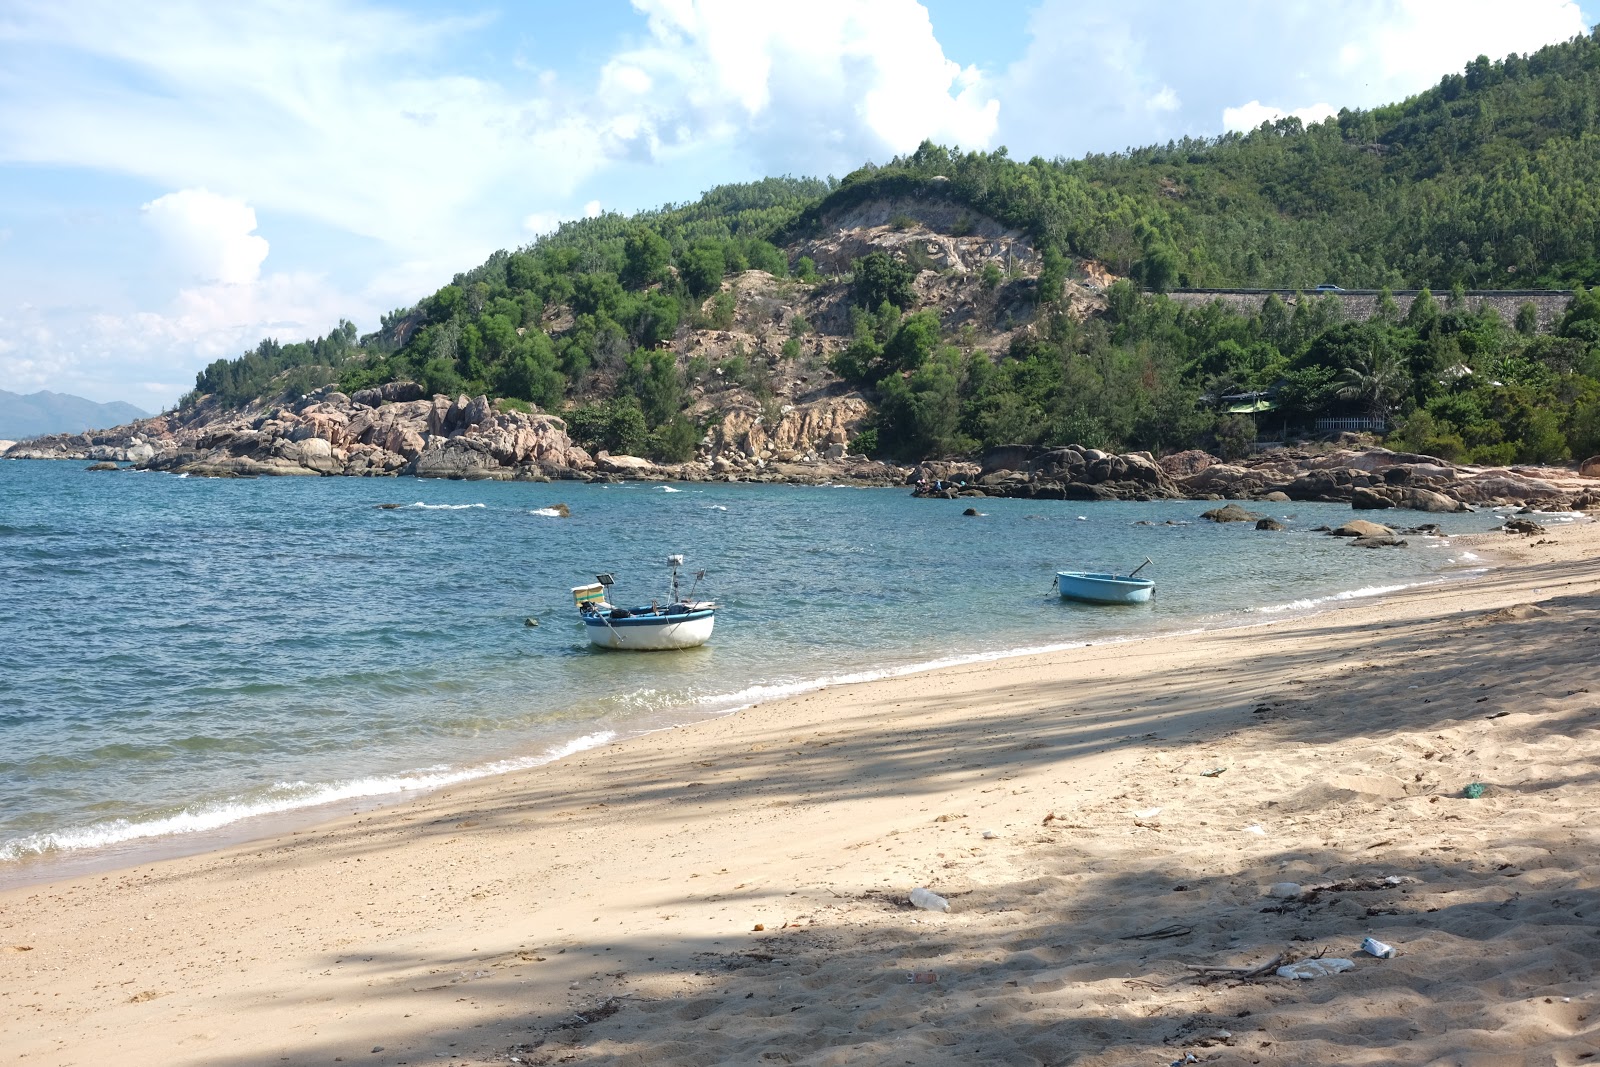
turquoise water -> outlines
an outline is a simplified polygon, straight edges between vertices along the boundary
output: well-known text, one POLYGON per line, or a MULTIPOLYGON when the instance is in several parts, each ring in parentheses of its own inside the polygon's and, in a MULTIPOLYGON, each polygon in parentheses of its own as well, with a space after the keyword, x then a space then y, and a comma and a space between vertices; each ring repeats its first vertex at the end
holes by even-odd
MULTIPOLYGON (((0 773, 0 881, 43 877, 69 857, 132 863, 159 847, 245 833, 271 813, 313 813, 332 801, 372 803, 499 769, 536 764, 617 737, 687 722, 839 679, 874 677, 943 662, 1159 632, 1257 621, 1481 569, 1474 556, 1431 538, 1406 551, 1362 551, 1308 529, 1349 519, 1348 506, 1309 504, 1257 505, 1291 525, 1287 535, 1197 521, 1206 504, 977 500, 984 517, 962 517, 967 502, 913 500, 905 490, 741 485, 605 485, 334 479, 206 480, 151 473, 87 474, 78 463, 0 462, 0 773), (589 648, 568 589, 612 570, 623 604, 665 593, 667 553, 684 553, 722 607, 711 644, 679 653, 614 653, 589 648), (1050 591, 1056 568, 1127 570, 1149 555, 1157 588, 1152 604, 1106 609, 1063 602, 1050 591), (556 501, 570 505, 570 519, 538 513, 556 501)), ((1437 517, 1403 512, 1404 521, 1436 520, 1453 532, 1483 531, 1499 521, 1490 513, 1437 517)))

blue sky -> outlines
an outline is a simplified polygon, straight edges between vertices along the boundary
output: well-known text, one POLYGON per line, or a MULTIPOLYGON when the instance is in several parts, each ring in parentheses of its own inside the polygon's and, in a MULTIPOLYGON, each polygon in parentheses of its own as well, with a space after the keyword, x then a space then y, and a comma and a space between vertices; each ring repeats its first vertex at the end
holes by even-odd
POLYGON ((1596 9, 1565 0, 1189 0, 966 2, 959 0, 612 0, 438 4, 373 0, 263 0, 237 5, 191 0, 9 0, 0 7, 0 390, 48 389, 157 409, 173 404, 209 361, 236 356, 265 335, 288 341, 325 332, 344 316, 369 331, 384 311, 409 305, 498 248, 517 248, 564 219, 688 200, 712 185, 774 174, 844 174, 868 160, 881 161, 928 138, 969 148, 1008 147, 1014 157, 1073 156, 1246 127, 1285 112, 1310 117, 1402 99, 1482 53, 1499 57, 1585 32, 1596 9))

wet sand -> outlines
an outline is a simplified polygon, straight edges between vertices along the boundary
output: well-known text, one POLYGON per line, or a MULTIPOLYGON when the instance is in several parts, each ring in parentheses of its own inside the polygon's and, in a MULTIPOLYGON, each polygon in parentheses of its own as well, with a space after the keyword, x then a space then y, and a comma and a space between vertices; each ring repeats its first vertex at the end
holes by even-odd
POLYGON ((1600 791, 1600 524, 1529 538, 1483 535, 1505 562, 1478 582, 1437 584, 1297 621, 991 662, 821 691, 246 846, 0 893, 0 1058, 24 1064, 974 1064, 1270 1063, 1277 1064, 1578 1064, 1600 1061, 1600 791), (1354 971, 1308 981, 1203 972, 1320 955, 1352 960, 1354 971), (922 885, 947 898, 948 913, 913 909, 905 897, 922 885), (1359 952, 1368 934, 1397 947, 1394 960, 1359 952))

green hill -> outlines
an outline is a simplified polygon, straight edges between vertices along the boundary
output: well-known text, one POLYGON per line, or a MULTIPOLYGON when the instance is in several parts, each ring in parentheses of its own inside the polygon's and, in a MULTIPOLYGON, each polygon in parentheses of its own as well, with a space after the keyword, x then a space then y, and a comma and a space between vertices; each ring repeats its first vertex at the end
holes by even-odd
MULTIPOLYGON (((567 414, 579 439, 681 460, 693 451, 707 416, 686 413, 716 368, 695 364, 695 335, 729 328, 737 310, 723 279, 752 268, 821 292, 847 287, 856 311, 835 327, 830 364, 839 389, 858 388, 877 405, 877 424, 857 444, 903 460, 1006 442, 1079 442, 1115 447, 1240 449, 1252 429, 1218 398, 1269 389, 1287 419, 1366 414, 1399 422, 1395 443, 1480 462, 1555 461, 1600 451, 1600 302, 1583 295, 1551 336, 1453 301, 1419 300, 1403 321, 1383 308, 1369 322, 1344 322, 1336 298, 1273 302, 1251 316, 1216 307, 1186 310, 1136 288, 1243 286, 1295 289, 1333 281, 1347 288, 1568 288, 1600 283, 1600 132, 1600 42, 1588 35, 1523 56, 1477 60, 1410 100, 1305 127, 1289 118, 1249 132, 1077 159, 1013 161, 1005 151, 960 153, 933 145, 834 182, 786 178, 716 188, 694 203, 574 222, 516 252, 500 252, 358 341, 349 325, 318 341, 280 346, 271 341, 201 373, 194 396, 213 393, 226 406, 335 381, 346 391, 406 377, 437 393, 478 392, 567 414), (1028 235, 1041 254, 1033 265, 986 265, 969 283, 1023 299, 1032 328, 1017 334, 1013 299, 1006 318, 963 327, 916 296, 914 243, 849 274, 822 277, 799 249, 856 208, 881 201, 957 204, 973 220, 991 219, 1028 235), (1133 282, 1112 287, 1104 314, 1083 322, 1062 306, 1062 283, 1102 267, 1133 282), (984 342, 1003 330, 1009 343, 999 352, 984 342)), ((759 402, 794 351, 741 354, 759 402)))

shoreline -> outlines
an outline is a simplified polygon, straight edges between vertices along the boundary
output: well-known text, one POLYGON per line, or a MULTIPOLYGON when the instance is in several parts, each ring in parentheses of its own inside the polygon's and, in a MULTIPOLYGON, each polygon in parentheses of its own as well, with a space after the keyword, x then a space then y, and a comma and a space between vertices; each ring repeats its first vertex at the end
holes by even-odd
MULTIPOLYGON (((1507 542, 1506 536, 1492 532, 1448 535, 1448 545, 1427 546, 1483 548, 1488 554, 1474 564, 1437 564, 1397 586, 1364 587, 1286 603, 1256 606, 1220 620, 1199 616, 1168 620, 1169 630, 1115 632, 1107 636, 989 650, 875 667, 787 683, 756 683, 736 693, 716 695, 657 712, 656 717, 674 716, 671 722, 644 725, 600 739, 588 734, 536 751, 535 746, 477 764, 398 772, 393 779, 443 778, 447 781, 361 794, 333 796, 286 808, 249 812, 201 830, 153 832, 97 845, 26 854, 0 862, 0 892, 27 888, 260 843, 284 834, 305 832, 342 817, 377 812, 450 789, 540 769, 598 747, 696 726, 773 702, 791 700, 828 689, 902 679, 917 675, 1033 657, 1071 655, 1088 648, 1189 637, 1232 630, 1270 627, 1352 608, 1427 587, 1479 580, 1515 555, 1493 551, 1507 542)), ((204 818, 209 812, 188 807, 162 820, 204 818)), ((49 831, 50 835, 85 833, 111 823, 49 831)), ((330 790, 356 785, 368 779, 324 784, 330 790)))
POLYGON ((1553 530, 1554 544, 1507 539, 1508 562, 1478 581, 1427 586, 1272 625, 1000 660, 811 692, 247 845, 0 893, 0 1040, 26 1063, 229 1063, 556 1063, 1139 1062, 1209 1049, 1284 1062, 1426 1062, 1600 1050, 1592 1000, 1600 946, 1591 936, 1600 807, 1587 784, 1600 774, 1600 672, 1587 655, 1600 622, 1600 526, 1553 530), (1196 982, 1187 965, 1253 966, 1284 950, 1354 958, 1358 974, 1301 983, 1196 982), (919 884, 951 900, 949 913, 913 911, 901 902, 919 884), (1398 960, 1371 960, 1355 950, 1367 932, 1400 947, 1398 960), (1304 887, 1293 899, 1266 893, 1286 880, 1304 887))

